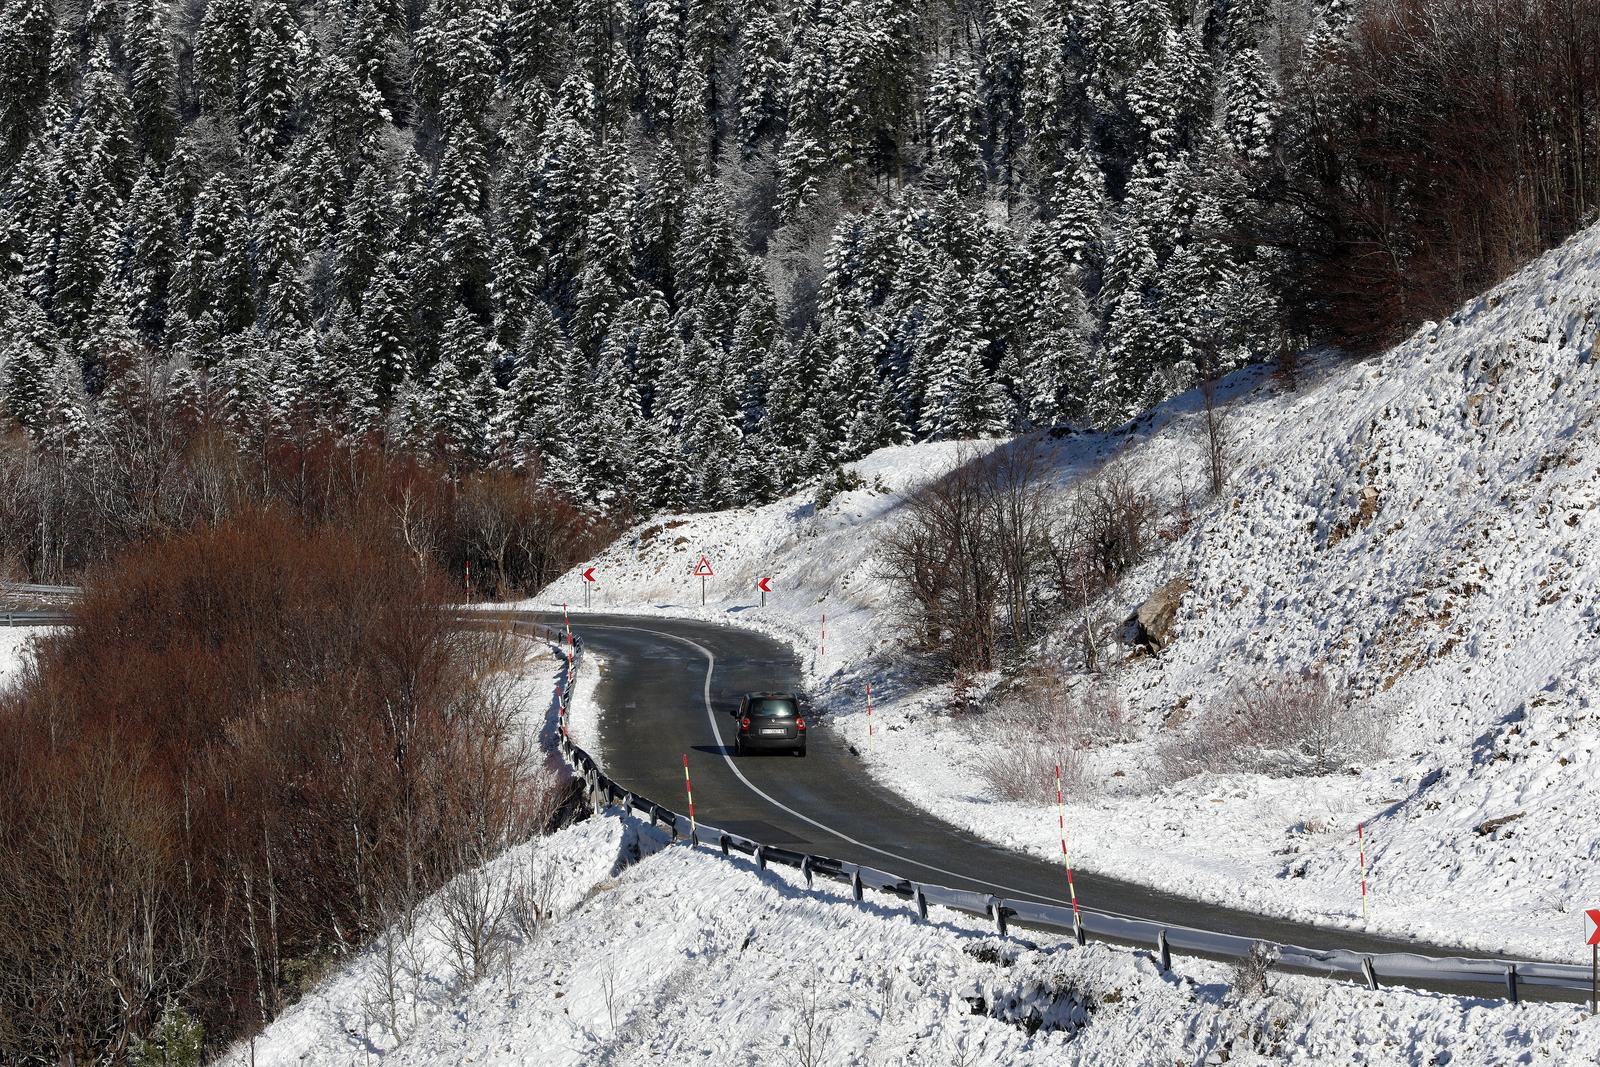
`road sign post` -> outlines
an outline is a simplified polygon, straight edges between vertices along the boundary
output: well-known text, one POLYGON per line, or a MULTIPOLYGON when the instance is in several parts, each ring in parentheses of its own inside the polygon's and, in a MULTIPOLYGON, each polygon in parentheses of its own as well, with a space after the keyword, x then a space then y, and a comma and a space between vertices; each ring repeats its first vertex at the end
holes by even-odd
POLYGON ((702 606, 706 605, 706 582, 708 578, 714 576, 712 565, 708 557, 702 553, 693 572, 694 576, 700 577, 702 581, 702 606))
POLYGON ((1586 913, 1588 918, 1593 925, 1588 941, 1591 951, 1591 1014, 1600 1013, 1600 909, 1588 909, 1586 913))

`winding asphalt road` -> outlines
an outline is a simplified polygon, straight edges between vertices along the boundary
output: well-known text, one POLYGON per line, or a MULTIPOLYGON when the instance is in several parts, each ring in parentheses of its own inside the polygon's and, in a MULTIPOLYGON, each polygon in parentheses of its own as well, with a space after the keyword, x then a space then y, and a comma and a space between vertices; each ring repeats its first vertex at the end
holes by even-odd
MULTIPOLYGON (((688 753, 697 813, 709 824, 770 845, 852 861, 920 881, 1008 897, 1062 904, 1069 902, 1061 866, 992 844, 918 809, 874 781, 826 722, 809 733, 809 757, 800 760, 783 753, 733 757, 731 715, 743 693, 761 690, 803 690, 801 667, 790 647, 758 633, 712 623, 656 617, 585 615, 573 620, 574 632, 604 663, 596 698, 601 708, 600 737, 573 738, 596 755, 611 778, 624 787, 681 811, 683 804, 683 753, 688 753)), ((1473 956, 1481 953, 1278 919, 1176 896, 1137 884, 1078 870, 1075 874, 1081 905, 1101 912, 1315 948, 1473 956)), ((560 615, 518 611, 500 615, 560 627, 560 615)), ((1561 991, 1525 989, 1527 995, 1568 999, 1561 991)), ((1502 987, 1469 990, 1503 996, 1502 987)))

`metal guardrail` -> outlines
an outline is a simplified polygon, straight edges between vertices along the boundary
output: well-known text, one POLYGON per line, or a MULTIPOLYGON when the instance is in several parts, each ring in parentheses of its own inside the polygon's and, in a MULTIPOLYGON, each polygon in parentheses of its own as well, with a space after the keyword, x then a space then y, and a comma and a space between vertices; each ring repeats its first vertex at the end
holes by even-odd
POLYGON ((68 598, 80 596, 83 590, 78 586, 73 586, 4 582, 0 582, 0 593, 63 597, 68 598))
POLYGON ((57 625, 63 625, 69 623, 72 617, 68 612, 44 609, 29 609, 31 610, 0 611, 0 626, 9 627, 23 627, 57 625))
MULTIPOLYGON (((1085 909, 1077 922, 1071 907, 1001 897, 916 881, 856 863, 774 847, 700 822, 619 786, 602 772, 597 761, 562 732, 558 748, 583 784, 596 813, 612 803, 648 817, 653 826, 665 825, 675 838, 715 847, 723 856, 750 855, 760 869, 772 862, 801 870, 809 886, 818 875, 849 884, 857 901, 867 888, 906 899, 924 920, 931 904, 989 919, 998 934, 1006 935, 1010 921, 1075 935, 1081 945, 1090 934, 1104 940, 1153 948, 1163 970, 1170 969, 1170 954, 1175 951, 1211 957, 1243 958, 1262 945, 1274 953, 1279 965, 1316 974, 1360 979, 1372 990, 1382 981, 1423 980, 1435 983, 1502 984, 1511 1003, 1519 1002, 1521 985, 1590 992, 1590 967, 1537 961, 1431 956, 1413 953, 1363 953, 1342 949, 1316 949, 1235 935, 1108 915, 1085 909)), ((571 670, 566 671, 560 700, 569 708, 582 641, 571 638, 571 670)), ((512 624, 531 629, 553 643, 567 644, 568 635, 559 630, 538 624, 512 624)))

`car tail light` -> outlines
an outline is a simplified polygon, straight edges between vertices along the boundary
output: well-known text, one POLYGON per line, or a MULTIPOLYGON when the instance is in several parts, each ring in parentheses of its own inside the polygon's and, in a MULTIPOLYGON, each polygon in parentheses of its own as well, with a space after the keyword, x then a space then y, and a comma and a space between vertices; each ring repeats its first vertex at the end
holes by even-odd
POLYGON ((804 731, 806 728, 806 724, 804 718, 796 717, 796 727, 798 731, 804 731))
POLYGON ((747 730, 750 726, 751 721, 749 717, 743 717, 740 721, 740 728, 743 730, 747 730))

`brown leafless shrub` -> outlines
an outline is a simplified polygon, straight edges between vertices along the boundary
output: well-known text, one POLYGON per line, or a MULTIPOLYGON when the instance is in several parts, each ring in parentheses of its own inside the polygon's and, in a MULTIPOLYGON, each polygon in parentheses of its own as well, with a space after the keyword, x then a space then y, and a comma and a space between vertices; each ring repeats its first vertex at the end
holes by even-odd
POLYGON ((512 876, 508 915, 512 927, 525 943, 539 939, 553 915, 557 891, 559 884, 556 870, 548 859, 530 851, 526 862, 512 876))
POLYGON ((1300 300, 1314 335, 1330 335, 1351 347, 1380 348, 1426 318, 1438 318, 1591 220, 1600 197, 1600 142, 1593 134, 1600 108, 1593 86, 1600 66, 1600 7, 1570 0, 1393 0, 1361 5, 1347 38, 1291 57, 1284 75, 1304 119, 1288 125, 1295 201, 1305 204, 1278 238, 1299 258, 1300 300))
POLYGON ((1036 441, 1024 441, 981 456, 968 456, 956 469, 907 498, 901 520, 886 536, 879 556, 883 569, 905 593, 897 608, 898 622, 914 647, 933 653, 952 669, 990 670, 1002 640, 1027 641, 1037 630, 1031 593, 1045 563, 1048 521, 1044 458, 1036 441))
POLYGON ((1219 405, 1217 395, 1217 379, 1208 374, 1201 383, 1202 408, 1201 441, 1206 461, 1209 490, 1212 496, 1219 495, 1227 483, 1232 446, 1230 419, 1226 410, 1219 405))
POLYGON ((1084 752, 1095 746, 1129 739, 1132 732, 1116 690, 1104 685, 1088 685, 1068 690, 1058 672, 1044 671, 1028 676, 1018 688, 1003 699, 998 706, 971 726, 987 754, 978 763, 978 772, 994 796, 1008 800, 1054 800, 1055 776, 1059 766, 1064 785, 1076 792, 1085 787, 1084 752))
POLYGON ((487 865, 488 856, 468 843, 459 849, 459 872, 440 891, 438 898, 444 923, 445 941, 455 961, 458 979, 468 984, 474 983, 488 973, 507 937, 506 920, 511 901, 511 884, 495 876, 487 865))
POLYGON ((818 1067, 825 1062, 832 1043, 832 1026, 826 1017, 826 1000, 814 976, 804 982, 794 994, 788 1049, 789 1060, 798 1067, 818 1067))
POLYGON ((1059 507, 1051 525, 1050 551, 1051 571, 1058 595, 1064 602, 1077 604, 1093 597, 1146 557, 1151 542, 1155 515, 1154 501, 1149 492, 1135 482, 1125 465, 1111 462, 1086 481, 1059 507))
MULTIPOLYGON (((410 910, 434 887, 548 823, 555 796, 497 669, 516 662, 516 648, 505 634, 459 631, 448 618, 446 585, 378 522, 306 523, 282 510, 245 510, 221 525, 145 547, 91 574, 73 627, 40 643, 35 665, 16 689, 0 696, 0 918, 0 1060, 115 1058, 163 1004, 179 1003, 200 1017, 215 1041, 267 1021, 338 955, 351 952, 398 914, 408 929, 410 910), (61 990, 55 1003, 38 998, 43 989, 61 990)), ((500 923, 470 906, 466 957, 477 971, 500 923)))
POLYGON ((110 369, 104 410, 87 445, 77 453, 0 424, 0 570, 48 582, 67 580, 144 540, 168 538, 271 502, 307 522, 379 527, 405 544, 420 566, 440 566, 459 576, 469 564, 479 591, 535 590, 612 538, 628 517, 590 515, 542 479, 538 468, 462 472, 379 439, 352 439, 322 424, 275 429, 243 443, 218 418, 215 403, 175 384, 173 366, 142 357, 118 360, 110 369))
POLYGON ((1256 1000, 1266 995, 1269 989, 1269 977, 1278 961, 1277 951, 1265 943, 1260 941, 1253 943, 1248 954, 1234 961, 1230 970, 1230 984, 1234 998, 1242 1003, 1256 1000))
POLYGON ((1330 773, 1381 751, 1382 725, 1369 711, 1353 702, 1346 691, 1318 673, 1263 678, 1234 685, 1160 750, 1160 760, 1169 779, 1177 780, 1201 773, 1249 772, 1277 776, 1330 773))

